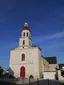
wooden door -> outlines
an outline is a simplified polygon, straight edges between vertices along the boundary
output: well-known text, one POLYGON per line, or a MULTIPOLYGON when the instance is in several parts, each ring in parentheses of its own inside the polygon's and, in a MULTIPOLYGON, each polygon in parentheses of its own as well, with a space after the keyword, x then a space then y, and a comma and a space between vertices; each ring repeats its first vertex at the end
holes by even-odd
POLYGON ((25 77, 25 67, 23 65, 20 69, 20 77, 23 78, 25 77))

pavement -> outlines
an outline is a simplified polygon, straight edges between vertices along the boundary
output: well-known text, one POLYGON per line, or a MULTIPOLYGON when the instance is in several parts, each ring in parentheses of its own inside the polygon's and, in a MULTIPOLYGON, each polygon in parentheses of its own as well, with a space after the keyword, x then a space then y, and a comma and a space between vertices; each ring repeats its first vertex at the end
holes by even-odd
MULTIPOLYGON (((26 85, 60 85, 62 84, 58 81, 54 80, 40 80, 40 81, 29 83, 31 84, 23 84, 26 85)), ((22 84, 17 84, 9 82, 1 81, 0 80, 0 85, 24 85, 22 84)))

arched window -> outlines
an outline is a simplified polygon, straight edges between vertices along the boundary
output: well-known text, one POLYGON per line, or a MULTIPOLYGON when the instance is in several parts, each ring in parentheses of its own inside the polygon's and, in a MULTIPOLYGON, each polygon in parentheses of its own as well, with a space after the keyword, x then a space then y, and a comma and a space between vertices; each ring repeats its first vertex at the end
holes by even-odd
POLYGON ((25 36, 25 32, 24 31, 23 36, 25 36))
POLYGON ((28 33, 27 31, 27 35, 28 37, 28 33))
POLYGON ((25 45, 25 40, 23 40, 23 45, 25 45))
POLYGON ((22 59, 20 60, 25 61, 25 54, 22 54, 22 59))

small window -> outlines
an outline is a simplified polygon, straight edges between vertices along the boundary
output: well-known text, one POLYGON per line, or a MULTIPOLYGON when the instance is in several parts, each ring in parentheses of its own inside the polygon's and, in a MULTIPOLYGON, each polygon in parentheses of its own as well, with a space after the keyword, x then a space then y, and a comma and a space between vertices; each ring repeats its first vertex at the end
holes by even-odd
POLYGON ((64 70, 61 70, 61 76, 63 76, 64 78, 64 70))
POLYGON ((23 40, 23 45, 25 45, 25 40, 23 40))
POLYGON ((27 31, 27 35, 28 37, 28 33, 27 31))
POLYGON ((24 31, 23 36, 25 36, 25 32, 24 31))
POLYGON ((22 59, 20 60, 25 61, 25 54, 22 54, 22 59))

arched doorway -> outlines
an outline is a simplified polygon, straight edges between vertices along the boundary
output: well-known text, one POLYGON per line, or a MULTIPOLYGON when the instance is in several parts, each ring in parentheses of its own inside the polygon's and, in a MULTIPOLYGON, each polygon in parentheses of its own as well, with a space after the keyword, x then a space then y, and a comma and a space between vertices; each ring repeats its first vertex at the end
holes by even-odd
POLYGON ((29 79, 34 79, 33 75, 31 75, 30 74, 29 79))
POLYGON ((23 78, 25 77, 25 67, 23 65, 20 69, 20 77, 23 78))

